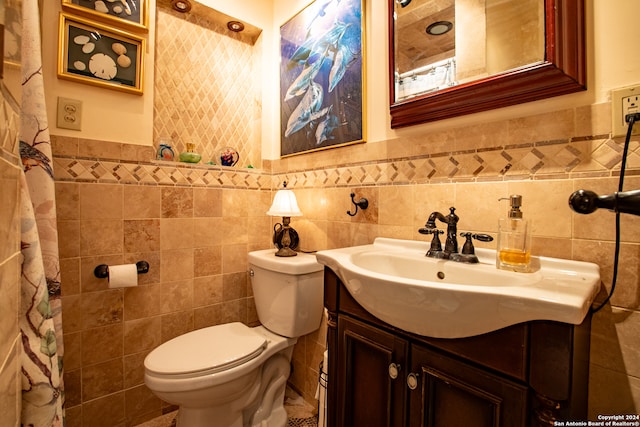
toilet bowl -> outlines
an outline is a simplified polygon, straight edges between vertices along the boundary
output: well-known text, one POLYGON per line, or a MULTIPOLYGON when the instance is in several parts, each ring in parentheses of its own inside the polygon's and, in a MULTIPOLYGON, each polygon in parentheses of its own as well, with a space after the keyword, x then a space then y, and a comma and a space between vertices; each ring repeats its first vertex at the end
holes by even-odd
POLYGON ((286 425, 287 416, 283 406, 286 383, 290 373, 291 356, 298 337, 314 331, 319 327, 323 308, 323 266, 317 263, 314 256, 306 254, 285 258, 275 257, 275 250, 249 252, 250 274, 256 308, 261 326, 250 327, 238 322, 212 326, 187 333, 170 340, 153 350, 144 361, 146 386, 163 401, 179 406, 177 427, 215 426, 220 427, 282 427, 286 425))

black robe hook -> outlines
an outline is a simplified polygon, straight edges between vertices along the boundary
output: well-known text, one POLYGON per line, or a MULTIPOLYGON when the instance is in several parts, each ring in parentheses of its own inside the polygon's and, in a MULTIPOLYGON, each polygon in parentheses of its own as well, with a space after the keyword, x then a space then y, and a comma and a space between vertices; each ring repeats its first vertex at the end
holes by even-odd
POLYGON ((350 211, 346 211, 349 216, 355 216, 357 213, 359 208, 364 210, 368 208, 368 201, 366 198, 362 198, 358 201, 356 202, 354 198, 355 197, 355 193, 351 193, 350 195, 352 202, 356 207, 355 211, 352 214, 350 211))

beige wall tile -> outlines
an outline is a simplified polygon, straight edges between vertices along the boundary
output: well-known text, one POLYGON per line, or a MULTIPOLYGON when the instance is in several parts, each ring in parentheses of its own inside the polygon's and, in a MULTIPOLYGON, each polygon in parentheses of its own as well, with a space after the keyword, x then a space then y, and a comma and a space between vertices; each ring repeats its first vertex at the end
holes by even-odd
POLYGON ((189 188, 176 187, 172 188, 163 187, 161 190, 161 214, 162 218, 189 218, 193 217, 193 190, 189 188))
POLYGON ((193 190, 194 202, 194 217, 218 217, 222 216, 222 190, 218 189, 206 189, 196 188, 193 190))
POLYGON ((124 238, 124 252, 137 252, 158 251, 161 249, 160 238, 160 222, 167 220, 153 219, 145 220, 125 220, 123 224, 124 238))
POLYGON ((88 329, 82 331, 82 362, 85 366, 107 361, 111 359, 115 359, 122 356, 123 348, 123 326, 121 322, 117 324, 103 327, 88 329))
POLYGON ((163 314, 193 309, 193 280, 191 279, 172 282, 165 281, 161 285, 161 313, 163 314))
POLYGON ((80 204, 80 218, 84 220, 107 219, 123 219, 123 187, 119 185, 91 184, 84 184, 79 187, 80 204))
POLYGON ((212 247, 198 248, 194 249, 194 271, 193 276, 197 278, 204 276, 211 276, 223 273, 222 272, 222 246, 210 246, 212 247))
POLYGON ((123 294, 121 289, 109 290, 82 294, 80 304, 82 323, 82 328, 85 329, 119 323, 123 320, 123 294))
POLYGON ((86 401, 82 406, 83 427, 109 427, 125 425, 125 392, 119 392, 90 401, 86 401))
POLYGON ((214 275, 216 276, 198 277, 194 279, 194 307, 207 306, 220 303, 223 301, 223 283, 221 275, 214 275))
POLYGON ((200 307, 195 309, 193 313, 193 318, 194 328, 197 329, 213 326, 223 323, 222 318, 222 304, 216 304, 200 307))
POLYGON ((70 296, 63 296, 61 305, 64 314, 62 317, 63 330, 65 334, 81 331, 83 327, 82 322, 83 313, 81 304, 82 300, 80 295, 74 295, 70 296))
POLYGON ((412 225, 414 216, 414 190, 413 186, 387 186, 379 188, 379 223, 383 225, 393 225, 397 226, 408 225, 412 225))
POLYGON ((80 219, 80 184, 59 182, 55 186, 56 208, 57 216, 59 220, 75 220, 80 219))
POLYGON ((82 332, 71 333, 67 333, 64 331, 64 369, 69 371, 81 368, 82 366, 82 332))
POLYGON ((80 293, 80 258, 64 258, 59 260, 60 264, 61 282, 65 285, 61 287, 62 296, 72 295, 80 293))
MULTIPOLYGON (((83 402, 85 402, 119 392, 123 387, 123 363, 122 358, 118 358, 94 365, 88 366, 82 368, 82 396, 83 402)), ((85 414, 85 421, 87 420, 86 413, 85 414)))
POLYGON ((247 276, 246 272, 237 272, 239 273, 225 274, 223 277, 223 301, 226 302, 238 299, 247 297, 247 276))
POLYGON ((247 269, 247 244, 235 244, 233 245, 224 245, 222 254, 223 266, 223 273, 226 274, 244 271, 247 269))
POLYGON ((234 189, 222 189, 222 216, 226 218, 248 217, 249 213, 249 209, 252 192, 246 190, 234 189))
POLYGON ((508 124, 509 134, 508 138, 511 144, 519 144, 540 141, 547 141, 570 138, 575 135, 574 112, 573 108, 568 110, 557 111, 526 117, 509 120, 508 124))
POLYGON ((580 136, 603 135, 611 133, 612 122, 611 105, 610 103, 604 103, 587 106, 576 107, 576 135, 580 136))
POLYGON ((76 369, 74 370, 69 370, 64 372, 65 398, 65 405, 71 407, 82 404, 82 369, 76 369))
MULTIPOLYGON (((572 212, 568 206, 568 199, 572 192, 572 184, 567 180, 558 180, 560 181, 508 182, 508 194, 519 194, 523 196, 523 205, 521 209, 525 218, 531 219, 532 229, 532 234, 538 236, 566 238, 571 237, 571 222, 572 212)), ((506 208, 508 209, 510 203, 506 200, 506 208)))
POLYGON ((175 337, 194 330, 194 314, 192 310, 184 311, 167 314, 161 317, 161 337, 163 343, 175 337))
POLYGON ((194 228, 193 237, 193 243, 194 247, 216 246, 221 244, 223 236, 222 219, 221 217, 215 217, 211 218, 203 217, 193 219, 194 228))
POLYGON ((155 396, 146 386, 141 385, 125 391, 125 412, 129 425, 137 425, 140 421, 145 419, 144 416, 146 414, 160 411, 162 403, 160 399, 155 396))
POLYGON ((191 279, 193 278, 194 266, 193 249, 178 249, 172 250, 161 251, 161 283, 172 281, 191 279))
POLYGON ((635 414, 637 411, 637 402, 640 401, 640 381, 637 377, 629 376, 622 373, 603 368, 597 365, 591 364, 589 378, 588 418, 593 420, 597 419, 598 415, 607 414, 635 414))
POLYGON ((124 296, 124 320, 127 321, 160 315, 161 313, 161 305, 162 297, 160 284, 156 285, 134 287, 125 289, 124 296))
POLYGON ((222 217, 222 229, 218 231, 222 234, 222 244, 225 245, 244 244, 248 243, 248 217, 222 217))
POLYGON ((195 231, 194 226, 194 220, 191 218, 164 218, 160 220, 160 249, 164 251, 169 250, 189 248, 193 247, 195 231))
POLYGON ((128 355, 145 351, 149 351, 161 344, 161 335, 160 331, 161 325, 161 319, 159 316, 124 322, 124 355, 128 355))
POLYGON ((59 256, 62 258, 80 257, 80 231, 81 221, 74 221, 58 220, 57 224, 58 232, 58 242, 59 256))
POLYGON ((153 186, 132 186, 128 185, 124 186, 123 197, 123 218, 128 219, 155 218, 160 218, 161 214, 161 188, 153 186))
POLYGON ((144 360, 148 354, 148 350, 143 352, 127 355, 124 356, 124 388, 130 388, 134 386, 144 384, 144 360))
MULTIPOLYGON (((94 220, 85 220, 80 223, 80 256, 107 255, 123 252, 123 221, 114 219, 104 220, 94 220)), ((77 254, 73 254, 70 256, 77 256, 77 254)))

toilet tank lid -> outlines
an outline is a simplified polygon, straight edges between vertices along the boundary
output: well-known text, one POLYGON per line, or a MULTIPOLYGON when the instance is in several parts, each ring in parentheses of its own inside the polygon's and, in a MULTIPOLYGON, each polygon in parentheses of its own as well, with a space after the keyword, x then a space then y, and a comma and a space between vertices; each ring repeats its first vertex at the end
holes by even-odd
POLYGON ((300 253, 296 256, 290 257, 279 257, 275 255, 276 249, 265 250, 249 252, 248 257, 249 264, 258 267, 271 271, 295 275, 299 275, 311 273, 323 270, 324 266, 317 262, 315 255, 304 253, 300 253))
POLYGON ((144 364, 146 369, 162 375, 180 375, 193 374, 205 372, 210 373, 229 369, 254 358, 262 352, 268 343, 265 336, 239 322, 234 322, 200 329, 181 335, 166 342, 155 349, 146 357, 144 364))

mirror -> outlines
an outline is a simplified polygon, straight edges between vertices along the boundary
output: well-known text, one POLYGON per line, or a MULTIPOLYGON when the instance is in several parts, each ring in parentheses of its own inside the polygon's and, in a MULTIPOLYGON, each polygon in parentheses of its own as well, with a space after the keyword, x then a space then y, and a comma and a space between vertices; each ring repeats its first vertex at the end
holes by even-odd
POLYGON ((584 22, 584 0, 564 1, 556 0, 414 0, 389 0, 389 59, 391 128, 396 128, 434 121, 569 93, 585 89, 584 22))

